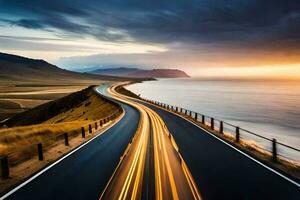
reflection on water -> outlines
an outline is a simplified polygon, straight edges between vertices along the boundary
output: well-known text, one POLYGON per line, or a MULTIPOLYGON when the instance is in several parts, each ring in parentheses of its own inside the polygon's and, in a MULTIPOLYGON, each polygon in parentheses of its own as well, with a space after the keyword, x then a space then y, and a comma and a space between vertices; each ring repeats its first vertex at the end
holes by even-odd
POLYGON ((209 81, 197 79, 160 79, 157 81, 152 81, 131 85, 126 88, 147 98, 182 107, 221 119, 270 138, 276 138, 281 142, 286 143, 300 149, 300 82, 294 81, 209 81))

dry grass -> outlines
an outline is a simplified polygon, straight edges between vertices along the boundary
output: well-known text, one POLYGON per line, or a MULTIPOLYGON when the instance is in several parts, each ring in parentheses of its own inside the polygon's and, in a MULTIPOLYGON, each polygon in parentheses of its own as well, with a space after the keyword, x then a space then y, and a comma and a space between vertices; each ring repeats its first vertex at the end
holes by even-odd
POLYGON ((82 90, 90 85, 98 85, 104 82, 99 80, 74 80, 67 81, 45 81, 39 80, 35 82, 15 81, 8 81, 0 80, 0 121, 12 116, 23 111, 34 107, 46 102, 61 98, 71 93, 82 90), (10 103, 3 104, 2 101, 7 101, 20 104, 23 109, 10 109, 10 103))
MULTIPOLYGON (((80 133, 82 126, 86 126, 88 124, 94 124, 95 121, 106 117, 117 111, 119 107, 109 102, 97 94, 91 87, 79 93, 75 96, 71 95, 67 97, 71 99, 81 94, 86 95, 85 100, 76 104, 68 109, 60 112, 56 116, 51 117, 39 124, 27 126, 20 126, 9 128, 4 128, 0 129, 0 155, 8 155, 12 152, 18 151, 25 148, 31 149, 30 145, 46 141, 50 143, 59 135, 66 133, 73 135, 80 133)), ((46 105, 46 109, 40 109, 34 108, 33 111, 37 110, 44 115, 48 115, 47 110, 53 108, 52 106, 48 107, 46 105)), ((16 156, 15 155, 13 160, 20 160, 21 156, 30 157, 30 149, 29 152, 25 153, 29 155, 27 156, 23 154, 16 156)), ((66 108, 68 106, 59 101, 62 105, 60 107, 66 108)), ((62 102, 69 104, 68 98, 62 102)), ((21 116, 25 118, 27 116, 21 116)))
POLYGON ((39 142, 43 142, 49 140, 49 141, 65 132, 71 134, 79 133, 81 127, 93 122, 94 121, 76 121, 72 122, 68 122, 55 124, 44 124, 28 126, 21 127, 9 128, 0 129, 0 155, 9 155, 13 152, 19 151, 39 142))
POLYGON ((62 100, 56 100, 55 103, 51 103, 31 110, 30 112, 29 118, 31 118, 35 112, 44 115, 45 119, 42 123, 34 125, 20 126, 0 129, 0 156, 8 156, 10 168, 10 179, 0 180, 0 193, 24 179, 71 150, 87 139, 81 138, 81 127, 85 128, 87 138, 91 138, 95 131, 95 121, 98 125, 98 131, 113 123, 113 121, 108 122, 102 127, 99 126, 99 120, 116 113, 121 114, 118 106, 101 97, 94 91, 92 87, 89 88, 66 97, 62 100), (41 162, 37 160, 37 144, 42 142, 46 160, 41 162), (71 146, 65 147, 63 143, 64 140, 63 133, 68 133, 71 146), (47 112, 53 109, 53 105, 55 105, 59 113, 53 116, 47 112), (88 125, 92 124, 93 134, 88 134, 88 125), (80 100, 72 105, 72 103, 76 98, 78 101, 78 97, 81 97, 82 101, 80 100))
MULTIPOLYGON (((79 136, 73 135, 69 140, 69 146, 65 146, 64 141, 62 138, 53 142, 51 145, 47 146, 44 150, 44 160, 40 162, 37 158, 36 148, 31 148, 33 155, 32 157, 14 165, 10 166, 10 177, 7 179, 0 179, 0 194, 4 193, 17 184, 22 181, 29 177, 36 172, 50 164, 59 158, 71 151, 84 142, 85 142, 97 135, 102 134, 104 129, 114 124, 116 120, 112 120, 96 130, 93 128, 93 134, 86 134, 86 138, 83 138, 77 134, 79 136)), ((8 159, 11 160, 12 158, 8 159)), ((68 127, 63 127, 66 128, 68 127)))

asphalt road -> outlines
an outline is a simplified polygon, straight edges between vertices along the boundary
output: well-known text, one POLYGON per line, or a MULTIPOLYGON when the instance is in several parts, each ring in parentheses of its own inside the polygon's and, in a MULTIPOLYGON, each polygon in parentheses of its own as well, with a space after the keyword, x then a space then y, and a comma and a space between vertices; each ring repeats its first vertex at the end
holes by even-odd
MULTIPOLYGON (((117 165, 122 154, 136 131, 139 120, 139 112, 130 106, 121 103, 126 112, 126 114, 117 124, 95 139, 48 170, 26 185, 10 195, 7 199, 34 200, 74 199, 98 199, 117 165)), ((105 93, 105 88, 101 88, 100 90, 105 93)))
POLYGON ((282 199, 287 200, 300 199, 300 188, 284 179, 278 175, 274 173, 242 154, 200 129, 196 126, 173 114, 151 105, 143 103, 158 113, 162 118, 166 124, 170 132, 172 133, 179 148, 179 151, 185 160, 199 188, 202 199, 213 200, 218 199, 264 199, 282 199))
POLYGON ((128 149, 114 175, 105 191, 101 197, 102 200, 109 199, 154 199, 158 200, 169 199, 186 199, 190 200, 195 199, 201 199, 198 189, 183 158, 177 153, 177 146, 174 140, 166 128, 164 123, 157 113, 145 106, 132 100, 126 96, 116 93, 114 87, 110 89, 110 93, 117 99, 127 102, 137 108, 141 114, 141 125, 128 149), (152 168, 153 172, 150 177, 150 170, 147 176, 147 169, 152 168), (147 155, 149 155, 149 162, 147 162, 147 155), (152 146, 152 152, 150 146, 152 146))

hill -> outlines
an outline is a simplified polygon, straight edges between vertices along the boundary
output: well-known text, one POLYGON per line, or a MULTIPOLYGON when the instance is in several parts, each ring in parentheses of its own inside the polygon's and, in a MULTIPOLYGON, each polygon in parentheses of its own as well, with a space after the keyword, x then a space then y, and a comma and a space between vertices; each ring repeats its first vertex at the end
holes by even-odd
POLYGON ((98 69, 90 72, 90 73, 103 75, 112 76, 124 77, 139 78, 178 78, 189 77, 184 71, 175 69, 157 69, 147 70, 136 68, 130 68, 122 67, 120 68, 114 68, 98 69))
MULTIPOLYGON (((66 96, 70 93, 78 91, 90 85, 98 85, 104 82, 111 81, 124 81, 133 80, 128 78, 108 76, 93 74, 73 72, 58 67, 43 60, 27 58, 15 55, 0 53, 0 122, 5 121, 16 114, 47 102, 53 100, 66 96)), ((146 79, 133 79, 136 81, 142 81, 146 79)))
POLYGON ((63 82, 77 80, 115 80, 117 77, 111 77, 107 76, 83 73, 74 72, 62 69, 43 60, 33 59, 23 57, 4 53, 0 53, 0 81, 9 80, 9 81, 36 82, 40 80, 44 81, 48 80, 51 82, 63 82))
POLYGON ((90 119, 101 118, 111 110, 106 110, 106 112, 98 112, 104 107, 113 110, 117 110, 117 105, 114 104, 100 97, 93 89, 94 85, 87 88, 70 94, 62 98, 60 98, 38 106, 18 114, 12 117, 0 125, 1 126, 4 124, 9 127, 18 126, 24 126, 38 124, 42 123, 52 118, 57 120, 50 120, 50 123, 64 122, 69 121, 68 118, 79 120, 79 119, 84 120, 86 118, 90 119), (90 106, 91 102, 98 102, 97 107, 90 106), (77 109, 81 110, 79 114, 73 111, 77 109), (91 111, 94 115, 88 115, 91 111), (81 112, 84 111, 84 114, 81 112))

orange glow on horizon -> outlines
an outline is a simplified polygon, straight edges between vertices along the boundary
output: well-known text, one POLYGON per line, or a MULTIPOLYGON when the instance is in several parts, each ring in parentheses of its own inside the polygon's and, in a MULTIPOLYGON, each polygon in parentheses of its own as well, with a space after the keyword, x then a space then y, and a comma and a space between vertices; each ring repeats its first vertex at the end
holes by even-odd
POLYGON ((280 65, 276 66, 276 65, 269 66, 247 67, 223 67, 217 68, 219 67, 197 69, 191 70, 191 75, 193 75, 197 77, 202 77, 211 78, 209 77, 218 78, 255 78, 278 79, 299 79, 300 81, 300 64, 294 64, 292 65, 280 65))

